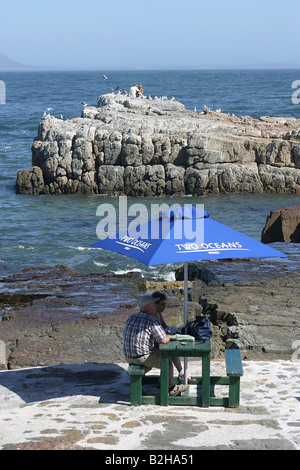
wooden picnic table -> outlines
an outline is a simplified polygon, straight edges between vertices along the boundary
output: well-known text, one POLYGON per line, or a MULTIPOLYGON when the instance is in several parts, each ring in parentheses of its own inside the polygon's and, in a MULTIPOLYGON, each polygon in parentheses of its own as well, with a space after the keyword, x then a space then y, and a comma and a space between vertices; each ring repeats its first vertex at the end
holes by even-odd
MULTIPOLYGON (((176 340, 172 339, 168 343, 164 344, 160 343, 161 359, 160 390, 160 396, 143 395, 142 390, 142 382, 146 384, 157 384, 159 377, 145 375, 144 367, 137 365, 129 365, 128 370, 130 377, 130 385, 131 405, 154 404, 166 406, 169 405, 196 405, 204 407, 214 406, 235 407, 239 406, 240 394, 240 378, 243 374, 243 370, 240 349, 225 349, 226 372, 226 376, 210 376, 211 347, 211 341, 192 341, 176 340), (169 359, 176 356, 181 357, 197 357, 202 358, 202 376, 192 376, 193 380, 193 385, 196 381, 197 396, 189 396, 189 391, 182 393, 182 396, 169 396, 169 359), (225 385, 229 386, 229 392, 227 397, 217 397, 211 392, 211 388, 215 385, 225 385)), ((174 377, 175 385, 178 378, 174 377)))
POLYGON ((188 405, 199 405, 203 407, 208 407, 210 404, 210 366, 211 344, 211 340, 203 342, 197 340, 193 341, 170 340, 167 344, 160 343, 161 359, 161 385, 160 404, 163 405, 173 404, 188 405), (191 397, 185 392, 180 396, 169 396, 169 358, 173 357, 198 357, 202 358, 202 376, 192 378, 196 380, 196 384, 201 383, 202 385, 202 392, 201 396, 191 397))

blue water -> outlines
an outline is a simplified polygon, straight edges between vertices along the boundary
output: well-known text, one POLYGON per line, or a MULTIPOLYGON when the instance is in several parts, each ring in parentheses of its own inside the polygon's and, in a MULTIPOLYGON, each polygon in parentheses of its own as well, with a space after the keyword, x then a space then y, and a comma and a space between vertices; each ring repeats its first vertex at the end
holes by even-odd
MULTIPOLYGON (((96 239, 96 226, 99 220, 96 216, 96 209, 102 202, 110 202, 117 206, 119 199, 100 196, 67 195, 61 196, 27 196, 14 194, 17 170, 31 168, 31 148, 43 112, 49 108, 52 115, 66 119, 80 116, 83 101, 95 106, 98 96, 118 86, 128 91, 133 82, 142 83, 145 95, 174 97, 186 105, 187 109, 202 111, 204 105, 214 109, 221 108, 222 112, 238 115, 250 115, 257 118, 262 115, 300 117, 300 106, 292 103, 292 82, 300 79, 300 70, 233 70, 219 71, 215 70, 195 71, 103 71, 109 79, 105 81, 101 78, 102 72, 0 72, 0 79, 6 83, 6 105, 0 105, 0 196, 1 215, 0 236, 1 249, 0 256, 0 276, 6 276, 28 267, 47 265, 66 264, 79 272, 97 272, 111 270, 121 272, 130 269, 138 269, 149 273, 166 275, 174 269, 170 266, 148 269, 126 257, 88 248, 96 239), (6 145, 11 147, 6 153, 2 150, 6 145)), ((213 218, 259 240, 269 210, 288 205, 300 204, 298 195, 253 195, 225 195, 196 198, 173 198, 171 203, 203 203, 213 218)), ((170 202, 170 198, 148 199, 143 198, 143 204, 170 202)), ((128 205, 138 201, 128 198, 128 205)))

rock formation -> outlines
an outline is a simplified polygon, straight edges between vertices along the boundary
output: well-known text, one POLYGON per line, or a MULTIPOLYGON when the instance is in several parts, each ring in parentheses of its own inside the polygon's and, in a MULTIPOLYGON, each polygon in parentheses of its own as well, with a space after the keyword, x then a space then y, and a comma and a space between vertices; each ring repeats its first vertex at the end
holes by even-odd
MULTIPOLYGON (((177 274, 178 281, 170 283, 143 278, 139 272, 119 275, 113 273, 91 274, 79 274, 63 266, 26 269, 20 273, 1 279, 0 300, 2 319, 0 323, 0 339, 5 343, 6 357, 0 364, 0 368, 16 368, 88 362, 108 363, 125 361, 122 353, 123 329, 128 316, 137 311, 138 300, 143 291, 164 290, 169 297, 164 317, 168 325, 183 326, 183 283, 180 279, 180 269, 177 274)), ((300 245, 277 243, 274 247, 286 253, 288 258, 269 259, 231 260, 190 263, 189 270, 188 310, 190 320, 201 314, 209 317, 213 328, 212 356, 224 359, 224 348, 239 347, 244 359, 290 359, 298 346, 299 332, 299 317, 300 245)))
POLYGON ((261 241, 264 243, 278 242, 295 243, 300 243, 300 205, 298 206, 288 207, 270 211, 267 217, 266 223, 264 228, 262 232, 261 241))
POLYGON ((257 120, 248 116, 238 117, 206 110, 201 114, 186 110, 184 105, 174 100, 143 98, 130 98, 123 95, 109 94, 98 97, 97 107, 85 106, 80 118, 61 120, 49 115, 44 115, 38 127, 38 134, 32 146, 32 169, 18 172, 16 191, 22 194, 54 194, 77 193, 142 196, 224 193, 230 192, 247 193, 271 192, 280 193, 300 193, 300 120, 293 118, 262 117, 257 120))

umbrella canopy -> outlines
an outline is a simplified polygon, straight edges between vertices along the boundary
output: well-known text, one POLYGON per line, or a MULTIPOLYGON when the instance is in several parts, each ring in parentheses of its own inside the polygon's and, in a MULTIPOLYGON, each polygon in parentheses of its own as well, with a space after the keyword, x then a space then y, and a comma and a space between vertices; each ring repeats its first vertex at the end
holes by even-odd
POLYGON ((256 240, 211 219, 208 212, 188 205, 165 211, 160 218, 148 222, 139 226, 139 231, 135 228, 96 242, 91 246, 116 252, 133 258, 148 266, 171 263, 175 263, 202 260, 209 260, 233 258, 268 257, 285 257, 286 255, 256 240))
POLYGON ((184 322, 187 323, 187 301, 188 261, 236 258, 267 257, 286 257, 286 255, 275 249, 222 224, 211 219, 208 212, 191 205, 184 205, 165 211, 162 216, 139 226, 139 230, 135 227, 126 231, 98 241, 91 246, 101 248, 129 256, 148 266, 163 264, 184 262, 184 322))
MULTIPOLYGON (((135 259, 148 266, 163 264, 184 262, 184 325, 186 325, 188 318, 187 300, 188 296, 188 261, 236 258, 286 257, 286 255, 254 239, 211 219, 208 212, 191 205, 184 205, 164 212, 162 216, 139 226, 118 234, 98 241, 92 245, 92 247, 105 249, 125 255, 135 259)), ((187 358, 185 358, 185 383, 187 383, 187 358)))

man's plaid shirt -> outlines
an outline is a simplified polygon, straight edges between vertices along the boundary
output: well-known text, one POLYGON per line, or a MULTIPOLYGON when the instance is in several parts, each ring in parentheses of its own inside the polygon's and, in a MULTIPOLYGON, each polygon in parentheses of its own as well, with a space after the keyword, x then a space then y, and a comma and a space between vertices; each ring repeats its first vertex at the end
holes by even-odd
POLYGON ((164 330, 156 318, 144 312, 140 312, 130 316, 126 322, 123 334, 124 338, 123 347, 123 353, 125 357, 135 357, 150 354, 154 347, 154 340, 159 342, 167 336, 164 330))

